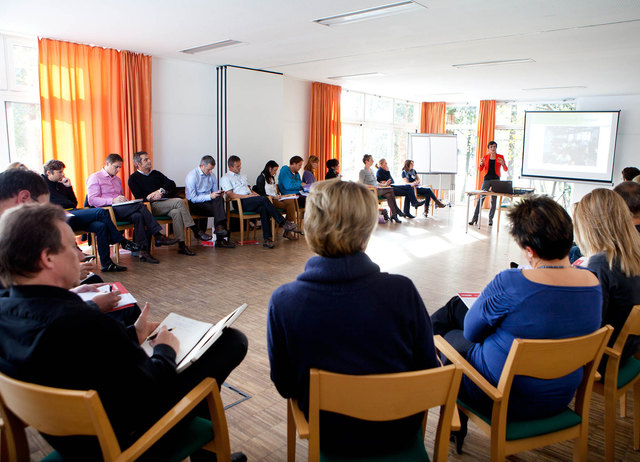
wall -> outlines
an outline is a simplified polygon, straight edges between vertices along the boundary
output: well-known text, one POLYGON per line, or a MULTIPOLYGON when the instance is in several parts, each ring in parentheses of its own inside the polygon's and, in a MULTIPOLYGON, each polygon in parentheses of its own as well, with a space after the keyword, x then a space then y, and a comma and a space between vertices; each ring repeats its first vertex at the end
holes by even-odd
MULTIPOLYGON (((624 167, 633 166, 640 167, 640 95, 627 95, 625 96, 604 96, 579 98, 576 102, 576 110, 621 110, 618 129, 614 166, 614 185, 622 182, 621 171, 624 167)), ((601 186, 593 184, 586 184, 574 183, 572 195, 572 202, 577 202, 590 191, 601 186)))
POLYGON ((310 113, 311 81, 302 80, 285 76, 284 81, 283 126, 283 141, 282 162, 278 161, 282 165, 288 165, 290 158, 295 155, 299 155, 306 160, 308 158, 310 113))
POLYGON ((216 155, 216 66, 176 60, 153 58, 152 67, 153 155, 154 168, 161 171, 176 182, 177 186, 184 186, 185 175, 192 169, 199 165, 200 158, 205 154, 216 155))

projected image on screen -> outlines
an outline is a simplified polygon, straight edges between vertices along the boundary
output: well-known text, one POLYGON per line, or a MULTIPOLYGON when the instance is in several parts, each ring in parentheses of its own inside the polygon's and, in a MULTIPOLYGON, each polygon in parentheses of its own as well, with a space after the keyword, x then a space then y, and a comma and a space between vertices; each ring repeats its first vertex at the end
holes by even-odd
POLYGON ((597 161, 599 131, 597 128, 581 127, 562 127, 552 126, 546 128, 543 161, 546 164, 569 164, 587 166, 597 166, 597 161))
POLYGON ((587 112, 581 111, 549 112, 526 111, 525 122, 522 176, 538 178, 595 182, 611 182, 613 177, 613 166, 619 111, 603 112, 587 112))

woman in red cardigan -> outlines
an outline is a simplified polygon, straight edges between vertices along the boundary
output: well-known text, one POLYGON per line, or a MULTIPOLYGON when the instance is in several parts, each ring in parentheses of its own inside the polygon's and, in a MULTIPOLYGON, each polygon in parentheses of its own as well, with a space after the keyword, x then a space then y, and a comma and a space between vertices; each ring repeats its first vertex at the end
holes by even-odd
MULTIPOLYGON (((501 166, 506 172, 508 169, 504 157, 496 152, 497 150, 497 143, 491 140, 488 144, 488 151, 483 157, 480 163, 481 172, 484 176, 483 182, 481 188, 483 190, 488 190, 490 186, 490 181, 495 180, 500 180, 501 166)), ((469 224, 472 225, 476 224, 479 216, 480 210, 484 202, 485 196, 482 196, 481 200, 478 201, 472 220, 469 224)), ((489 215, 489 226, 492 226, 496 208, 497 196, 491 196, 491 207, 489 215)))

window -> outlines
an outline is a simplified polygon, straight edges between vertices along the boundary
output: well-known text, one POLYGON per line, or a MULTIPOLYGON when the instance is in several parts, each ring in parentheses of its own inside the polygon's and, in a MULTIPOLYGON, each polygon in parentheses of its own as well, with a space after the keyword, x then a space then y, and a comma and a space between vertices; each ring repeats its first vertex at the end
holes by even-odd
POLYGON ((38 65, 37 44, 36 40, 4 35, 0 35, 0 170, 4 170, 8 164, 18 161, 25 163, 28 167, 37 171, 41 170, 43 162, 42 157, 42 150, 41 121, 39 99, 38 65))
POLYGON ((474 105, 447 105, 445 125, 446 133, 457 135, 458 157, 458 167, 455 180, 456 194, 455 200, 464 202, 466 191, 475 189, 476 173, 477 119, 478 108, 474 105))
POLYGON ((385 158, 396 181, 400 181, 400 173, 407 155, 408 134, 417 132, 419 128, 420 107, 418 103, 356 92, 343 90, 341 98, 342 144, 342 159, 341 172, 345 179, 357 180, 359 171, 363 168, 362 158, 364 154, 371 154, 376 161, 385 158))
POLYGON ((525 179, 521 178, 523 138, 524 132, 524 116, 526 110, 570 111, 575 110, 575 103, 571 102, 551 103, 527 103, 505 102, 496 104, 496 121, 495 140, 498 144, 498 153, 504 155, 508 168, 508 178, 512 180, 514 185, 535 188, 536 193, 548 194, 561 203, 563 207, 568 208, 571 189, 571 183, 554 181, 525 179))

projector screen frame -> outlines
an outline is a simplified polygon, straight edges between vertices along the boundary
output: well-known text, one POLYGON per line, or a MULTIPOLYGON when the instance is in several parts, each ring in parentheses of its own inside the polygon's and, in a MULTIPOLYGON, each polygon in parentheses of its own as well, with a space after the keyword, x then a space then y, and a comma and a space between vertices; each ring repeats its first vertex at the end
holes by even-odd
POLYGON ((523 129, 523 144, 522 151, 521 178, 532 179, 537 179, 551 181, 559 181, 580 183, 587 184, 613 184, 613 180, 618 131, 619 127, 621 110, 581 110, 577 111, 525 111, 525 115, 523 129), (527 117, 528 113, 543 113, 547 114, 552 113, 574 114, 579 113, 606 113, 610 114, 617 113, 615 128, 615 134, 613 146, 613 153, 611 157, 611 175, 609 179, 600 180, 596 179, 584 179, 572 177, 533 175, 524 173, 525 163, 525 156, 527 117))

